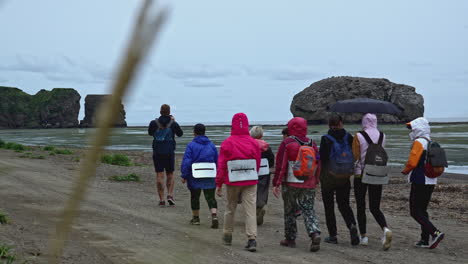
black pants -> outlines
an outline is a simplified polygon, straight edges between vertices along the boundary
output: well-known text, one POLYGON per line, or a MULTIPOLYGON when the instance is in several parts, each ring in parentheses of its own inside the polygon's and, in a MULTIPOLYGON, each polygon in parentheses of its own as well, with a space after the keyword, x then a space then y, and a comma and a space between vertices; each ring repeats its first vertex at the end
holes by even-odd
POLYGON ((420 224, 421 228, 421 240, 425 241, 429 241, 429 235, 432 235, 438 229, 429 221, 429 216, 427 212, 427 208, 431 198, 435 185, 414 184, 414 182, 411 186, 410 197, 410 213, 413 218, 420 224))
POLYGON ((368 189, 369 197, 369 209, 375 219, 382 229, 387 226, 386 220, 384 215, 380 209, 380 205, 382 193, 382 185, 373 185, 362 183, 361 178, 354 178, 354 188, 357 210, 357 217, 359 228, 360 234, 366 234, 366 194, 368 189))
POLYGON ((258 209, 262 209, 267 203, 268 201, 269 189, 270 175, 261 175, 263 176, 259 176, 259 178, 257 186, 257 195, 256 206, 258 209))
MULTIPOLYGON (((200 198, 202 190, 200 189, 192 189, 190 190, 191 196, 191 209, 195 211, 200 209, 200 198)), ((203 192, 206 200, 210 209, 215 208, 217 208, 217 202, 215 198, 215 189, 203 189, 203 192)))
POLYGON ((336 201, 338 205, 338 208, 349 230, 352 225, 356 225, 355 217, 349 203, 350 195, 350 190, 351 186, 349 181, 345 182, 347 183, 336 185, 328 186, 324 187, 323 184, 321 189, 322 193, 322 198, 324 205, 326 220, 328 231, 330 236, 337 236, 336 219, 334 209, 334 204, 335 196, 336 194, 336 201))

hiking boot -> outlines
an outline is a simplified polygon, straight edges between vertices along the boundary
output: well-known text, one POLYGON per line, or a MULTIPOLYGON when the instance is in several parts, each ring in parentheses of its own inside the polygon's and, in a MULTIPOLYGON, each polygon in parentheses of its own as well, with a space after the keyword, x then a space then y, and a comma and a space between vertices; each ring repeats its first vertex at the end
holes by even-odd
POLYGON ((315 252, 319 250, 320 248, 320 246, 321 238, 319 233, 315 233, 311 234, 311 239, 310 246, 309 248, 311 252, 315 252))
POLYGON ((264 221, 264 219, 263 219, 266 212, 265 209, 262 209, 258 208, 257 211, 257 225, 262 225, 264 221))
POLYGON ((211 228, 214 229, 218 229, 219 224, 218 217, 216 216, 212 216, 212 223, 211 228))
POLYGON ((386 228, 384 228, 384 235, 382 239, 382 247, 384 251, 386 251, 391 247, 392 237, 392 231, 390 229, 386 228))
POLYGON ((432 235, 432 239, 430 243, 429 244, 429 249, 435 249, 438 245, 443 239, 444 237, 444 233, 443 233, 438 230, 432 235))
POLYGON ((232 244, 232 234, 224 233, 222 238, 223 242, 224 245, 231 246, 232 244))
POLYGON ((360 241, 358 234, 358 231, 355 225, 352 225, 350 229, 350 233, 351 243, 353 246, 359 245, 360 241))
POLYGON ((257 251, 256 250, 256 248, 257 244, 255 239, 249 239, 246 246, 245 247, 248 251, 253 252, 257 251))
POLYGON ((428 241, 421 240, 417 242, 416 242, 414 246, 416 247, 423 248, 429 248, 429 244, 428 241))
POLYGON ((332 244, 338 244, 338 241, 336 236, 329 236, 325 238, 324 241, 324 242, 332 244))
POLYGON ((280 243, 281 246, 295 248, 296 246, 295 240, 293 240, 283 239, 285 240, 281 240, 280 243))
POLYGON ((165 207, 165 201, 159 201, 159 207, 165 207))
POLYGON ((191 225, 200 225, 200 218, 197 216, 193 216, 193 217, 190 222, 191 225))
POLYGON ((368 237, 366 236, 362 236, 360 240, 360 245, 367 246, 368 246, 368 237))
POLYGON ((173 197, 171 196, 167 196, 168 205, 171 206, 175 206, 175 202, 173 197))

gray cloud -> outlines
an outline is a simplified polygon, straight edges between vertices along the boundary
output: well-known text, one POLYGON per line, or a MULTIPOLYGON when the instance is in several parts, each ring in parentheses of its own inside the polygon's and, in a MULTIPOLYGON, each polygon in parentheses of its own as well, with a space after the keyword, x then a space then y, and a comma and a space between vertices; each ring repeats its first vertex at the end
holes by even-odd
POLYGON ((0 66, 0 71, 9 71, 31 73, 41 74, 47 79, 51 81, 68 82, 82 82, 86 83, 101 82, 105 82, 111 80, 111 71, 101 65, 91 62, 76 62, 66 56, 55 56, 48 59, 32 56, 17 55, 13 58, 2 58, 3 63, 0 66))
POLYGON ((214 66, 204 65, 199 66, 195 66, 175 68, 162 71, 169 77, 175 79, 183 80, 192 79, 208 79, 223 78, 238 75, 240 74, 240 71, 234 68, 222 68, 214 66))
POLYGON ((193 79, 194 80, 187 80, 183 81, 183 85, 187 87, 205 88, 218 87, 223 87, 224 85, 223 83, 214 81, 209 81, 193 79))
POLYGON ((316 79, 323 76, 323 73, 310 67, 300 66, 283 66, 285 67, 267 68, 262 69, 260 68, 255 68, 245 67, 244 69, 247 75, 254 76, 265 76, 268 78, 273 80, 284 81, 309 80, 316 79))

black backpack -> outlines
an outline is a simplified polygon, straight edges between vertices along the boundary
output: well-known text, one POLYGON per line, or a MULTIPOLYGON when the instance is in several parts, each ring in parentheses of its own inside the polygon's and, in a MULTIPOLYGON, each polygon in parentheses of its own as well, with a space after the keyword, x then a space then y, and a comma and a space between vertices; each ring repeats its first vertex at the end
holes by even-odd
POLYGON ((430 178, 436 178, 443 174, 444 171, 448 164, 446 156, 445 151, 436 141, 432 141, 425 137, 420 137, 424 139, 428 142, 426 153, 425 168, 424 166, 425 175, 430 178))
POLYGON ((387 153, 382 146, 384 135, 381 131, 377 143, 374 143, 369 136, 365 131, 360 131, 361 134, 365 139, 369 146, 367 150, 364 163, 364 167, 362 171, 362 182, 369 184, 388 184, 388 166, 387 168, 388 157, 387 153))

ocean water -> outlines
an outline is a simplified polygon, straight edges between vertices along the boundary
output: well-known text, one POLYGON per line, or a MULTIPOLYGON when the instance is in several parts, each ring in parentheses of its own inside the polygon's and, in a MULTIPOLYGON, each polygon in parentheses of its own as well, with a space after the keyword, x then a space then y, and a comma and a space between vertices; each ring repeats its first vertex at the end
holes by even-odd
MULTIPOLYGON (((0 139, 10 142, 15 142, 30 145, 50 145, 68 147, 87 147, 89 137, 95 133, 95 129, 84 129, 76 128, 74 129, 30 129, 0 130, 0 139)), ((446 150, 449 162, 448 172, 468 174, 468 124, 439 124, 431 127, 432 133, 432 138, 441 144, 446 150)), ((130 150, 151 151, 152 137, 147 135, 147 128, 117 128, 113 130, 107 150, 130 150)), ((408 135, 409 132, 404 125, 381 125, 379 128, 386 133, 387 137, 386 149, 389 155, 391 164, 398 165, 404 164, 408 157, 411 145, 411 142, 408 135)), ((268 125, 264 127, 264 138, 271 146, 275 152, 282 140, 281 131, 285 126, 278 126, 268 125)), ((226 126, 208 126, 206 133, 218 148, 222 141, 230 135, 230 127, 226 126)), ((192 126, 183 126, 184 136, 177 139, 177 153, 183 153, 186 146, 193 138, 192 126)), ((308 127, 310 137, 319 145, 321 136, 327 132, 328 127, 324 125, 317 125, 308 127)), ((345 128, 352 134, 360 130, 360 126, 356 125, 349 125, 345 128)))

